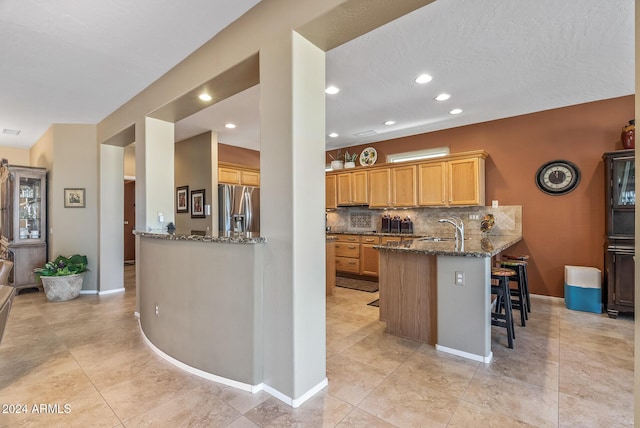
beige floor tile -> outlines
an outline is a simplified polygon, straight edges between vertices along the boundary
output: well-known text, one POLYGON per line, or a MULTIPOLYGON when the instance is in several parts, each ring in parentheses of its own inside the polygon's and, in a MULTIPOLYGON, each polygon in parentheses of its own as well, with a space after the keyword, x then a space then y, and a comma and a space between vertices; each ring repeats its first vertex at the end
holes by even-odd
POLYGON ((454 413, 447 427, 450 428, 490 428, 535 427, 535 426, 501 413, 494 412, 467 402, 462 401, 454 413))
POLYGON ((402 363, 420 346, 419 342, 402 338, 384 333, 371 334, 353 345, 344 351, 342 355, 355 361, 369 365, 380 369, 388 374, 392 372, 402 363))
POLYGON ((412 354, 394 371, 394 375, 410 381, 418 382, 420 384, 448 394, 458 398, 462 397, 476 371, 478 364, 464 364, 443 356, 436 352, 427 352, 422 347, 419 351, 412 354))
POLYGON ((629 317, 612 320, 608 316, 567 310, 562 300, 532 296, 532 311, 526 327, 516 326, 515 350, 507 349, 504 329, 495 328, 493 342, 494 361, 487 365, 438 351, 431 346, 385 334, 386 324, 378 320, 378 309, 367 305, 379 295, 340 288, 327 301, 327 371, 329 386, 295 410, 263 391, 253 394, 203 379, 179 370, 156 355, 143 341, 135 317, 135 266, 125 266, 125 293, 105 296, 83 295, 69 302, 48 303, 42 292, 19 294, 14 301, 0 351, 0 403, 19 401, 30 404, 71 404, 70 414, 44 414, 0 415, 0 427, 29 426, 125 426, 150 424, 158 426, 204 425, 243 428, 262 426, 420 427, 439 426, 463 427, 520 426, 631 426, 633 422, 634 321, 629 317))
POLYGON ((37 366, 31 368, 13 380, 5 379, 2 383, 8 385, 0 391, 0 403, 56 403, 63 402, 67 403, 79 397, 95 392, 95 388, 79 365, 68 352, 63 352, 52 355, 37 366))
POLYGON ((128 428, 165 426, 170 427, 188 426, 199 427, 222 427, 226 426, 240 417, 240 413, 214 395, 210 394, 205 388, 196 388, 184 392, 143 414, 124 421, 124 425, 128 428))
POLYGON ((558 390, 544 388, 517 380, 508 377, 479 370, 475 375, 462 399, 490 411, 503 414, 539 427, 557 427, 558 413, 558 390))
POLYGON ((166 402, 175 398, 180 394, 197 387, 192 378, 164 361, 156 361, 148 364, 134 377, 104 389, 101 392, 106 401, 121 420, 126 420, 146 412, 166 402))
POLYGON ((358 407, 363 410, 391 424, 401 427, 445 427, 459 403, 459 399, 452 396, 416 382, 408 381, 392 374, 366 398, 358 407))
POLYGON ((336 427, 343 428, 394 428, 395 426, 376 417, 358 408, 354 408, 336 427))
POLYGON ((263 427, 272 427, 276 428, 285 427, 297 427, 301 426, 316 427, 335 427, 354 407, 322 391, 295 409, 274 398, 269 399, 245 414, 247 418, 257 425, 263 427))
POLYGON ((612 405, 610 402, 596 401, 578 398, 564 393, 560 393, 559 400, 559 427, 565 428, 572 427, 578 428, 595 427, 605 427, 609 428, 626 427, 634 427, 633 413, 629 411, 634 405, 628 402, 624 403, 618 402, 612 405))
POLYGON ((379 385, 387 376, 385 372, 379 369, 356 362, 340 355, 337 355, 327 361, 328 393, 352 405, 357 405, 379 385))
POLYGON ((614 406, 620 403, 626 403, 629 407, 633 406, 634 374, 633 370, 611 366, 604 366, 599 363, 593 363, 588 360, 578 362, 574 361, 563 362, 559 376, 559 391, 576 397, 609 404, 614 406))
POLYGON ((254 408, 269 399, 271 395, 263 391, 260 391, 256 393, 252 393, 231 387, 224 387, 222 391, 218 394, 220 398, 239 412, 243 414, 254 408))

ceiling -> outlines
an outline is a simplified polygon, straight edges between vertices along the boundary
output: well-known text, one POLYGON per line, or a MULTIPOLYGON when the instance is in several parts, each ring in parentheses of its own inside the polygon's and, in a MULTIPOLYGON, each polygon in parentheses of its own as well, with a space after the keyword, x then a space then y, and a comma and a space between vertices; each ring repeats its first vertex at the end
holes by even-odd
MULTIPOLYGON (((634 6, 632 1, 571 0, 505 1, 501 0, 439 0, 327 53, 327 82, 342 89, 335 95, 327 95, 327 133, 338 132, 338 138, 326 137, 327 149, 350 146, 503 118, 635 93, 634 6), (420 86, 413 79, 423 72, 432 75, 432 81, 420 86), (452 97, 440 103, 433 98, 444 91, 452 97), (456 116, 449 113, 455 107, 464 110, 456 116), (383 125, 385 120, 396 120, 395 125, 383 125)), ((0 46, 4 47, 5 59, 0 65, 0 128, 21 129, 20 136, 0 134, 0 146, 30 147, 52 123, 97 123, 258 2, 254 0, 221 1, 193 0, 189 12, 167 0, 118 0, 109 2, 58 0, 54 11, 35 0, 1 0, 0 5, 0 46)), ((177 141, 209 130, 217 131, 220 142, 259 150, 258 85, 176 123, 177 141), (233 131, 223 127, 228 121, 238 125, 233 131)))

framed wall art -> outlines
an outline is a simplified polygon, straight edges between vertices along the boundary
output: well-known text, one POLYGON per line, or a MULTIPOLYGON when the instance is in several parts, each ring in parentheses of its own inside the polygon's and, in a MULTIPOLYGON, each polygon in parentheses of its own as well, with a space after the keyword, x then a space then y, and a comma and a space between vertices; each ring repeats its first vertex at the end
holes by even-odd
POLYGON ((195 190, 191 192, 191 218, 205 218, 205 189, 198 189, 200 190, 195 190))
POLYGON ((176 201, 177 213, 189 213, 189 186, 180 186, 182 187, 177 187, 176 192, 176 201))
POLYGON ((64 188, 64 208, 85 208, 86 205, 85 200, 85 188, 64 188))

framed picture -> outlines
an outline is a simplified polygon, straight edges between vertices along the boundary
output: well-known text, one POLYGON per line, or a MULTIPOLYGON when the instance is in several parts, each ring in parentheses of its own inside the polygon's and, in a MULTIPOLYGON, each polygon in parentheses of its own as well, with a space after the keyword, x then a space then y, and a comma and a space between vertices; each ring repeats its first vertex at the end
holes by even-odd
POLYGON ((198 189, 200 190, 195 190, 191 192, 191 218, 205 218, 205 214, 204 210, 205 204, 205 189, 198 189))
POLYGON ((189 213, 189 186, 180 186, 182 187, 177 187, 176 192, 176 201, 177 213, 189 213))
POLYGON ((64 208, 85 208, 85 188, 64 188, 64 208))

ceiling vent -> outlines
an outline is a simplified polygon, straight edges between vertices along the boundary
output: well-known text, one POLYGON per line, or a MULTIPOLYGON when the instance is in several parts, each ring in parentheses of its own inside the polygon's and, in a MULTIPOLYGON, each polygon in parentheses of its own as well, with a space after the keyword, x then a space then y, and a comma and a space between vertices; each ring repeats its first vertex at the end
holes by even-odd
POLYGON ((21 131, 20 130, 16 130, 5 128, 3 129, 2 130, 2 134, 13 135, 19 135, 21 131))
POLYGON ((374 130, 367 130, 369 131, 364 131, 353 134, 357 137, 364 137, 371 136, 376 134, 378 133, 374 130))

